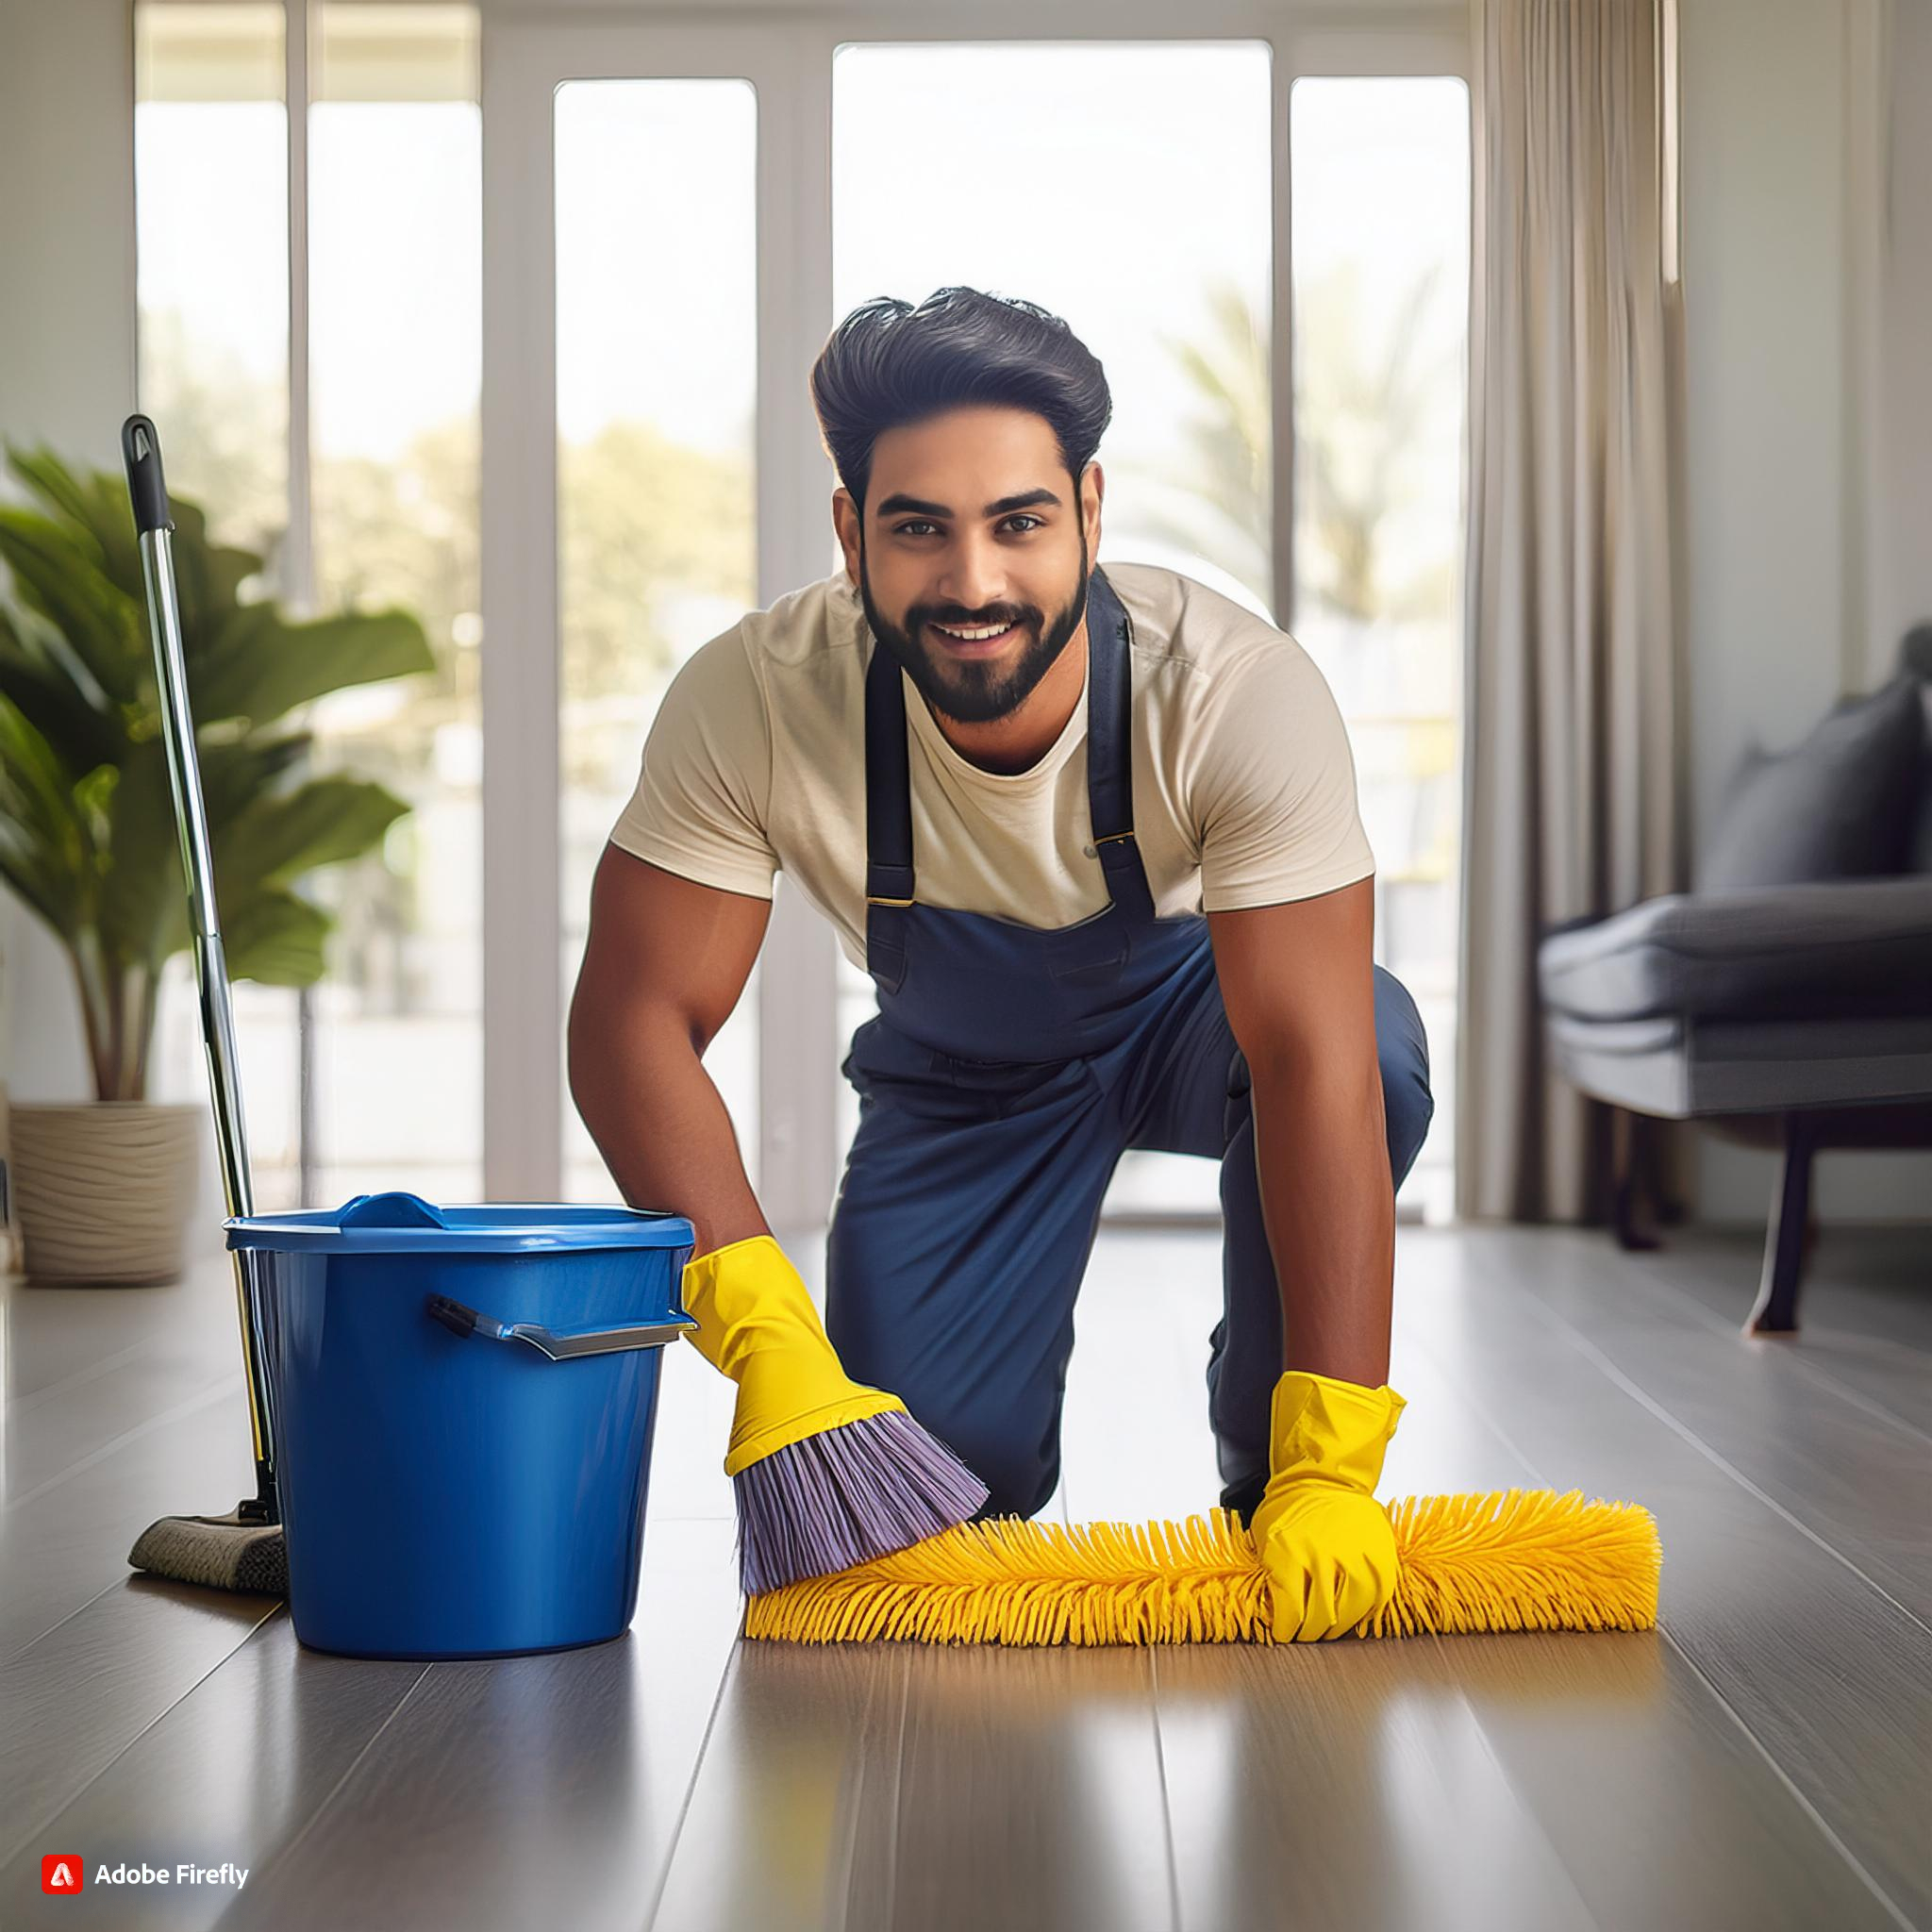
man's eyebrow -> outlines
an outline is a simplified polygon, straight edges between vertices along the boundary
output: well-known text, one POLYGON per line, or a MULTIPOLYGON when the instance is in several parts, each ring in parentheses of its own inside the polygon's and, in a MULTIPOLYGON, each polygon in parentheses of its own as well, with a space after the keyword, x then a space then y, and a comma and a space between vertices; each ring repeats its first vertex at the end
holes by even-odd
MULTIPOLYGON (((954 513, 948 507, 903 493, 894 493, 879 503, 876 513, 880 519, 892 515, 908 513, 935 518, 950 518, 954 513)), ((984 507, 983 515, 991 519, 1038 505, 1061 507, 1061 499, 1050 489, 1041 487, 999 499, 984 507)))

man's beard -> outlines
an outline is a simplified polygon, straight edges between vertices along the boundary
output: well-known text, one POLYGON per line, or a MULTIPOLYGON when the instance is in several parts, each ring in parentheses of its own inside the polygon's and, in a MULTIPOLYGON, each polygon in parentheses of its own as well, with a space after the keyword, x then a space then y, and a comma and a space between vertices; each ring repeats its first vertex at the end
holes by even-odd
POLYGON ((1085 615, 1090 571, 1084 527, 1080 534, 1080 573, 1074 597, 1050 625, 1041 625, 1038 612, 1016 608, 1008 612, 1032 636, 1022 644, 1019 659, 1004 671, 991 662, 941 656, 943 646, 926 644, 927 625, 935 614, 931 607, 914 606, 908 614, 914 627, 909 632, 887 622, 873 600, 861 534, 860 552, 860 595, 874 637, 900 662, 932 710, 961 724, 988 723, 1008 715, 1025 701, 1072 639, 1085 615))

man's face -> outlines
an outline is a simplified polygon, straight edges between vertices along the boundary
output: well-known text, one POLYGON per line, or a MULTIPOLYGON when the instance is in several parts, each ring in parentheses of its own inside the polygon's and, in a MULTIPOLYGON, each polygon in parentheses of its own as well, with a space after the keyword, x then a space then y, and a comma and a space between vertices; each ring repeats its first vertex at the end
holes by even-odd
POLYGON ((876 441, 863 518, 842 490, 835 499, 841 537, 874 634, 901 664, 933 709, 961 723, 985 723, 1005 716, 1021 706, 1082 626, 1090 569, 1089 523, 1096 548, 1102 476, 1091 463, 1078 500, 1046 419, 1027 410, 974 405, 889 430, 876 441), (1002 632, 984 641, 954 634, 997 625, 1002 632))

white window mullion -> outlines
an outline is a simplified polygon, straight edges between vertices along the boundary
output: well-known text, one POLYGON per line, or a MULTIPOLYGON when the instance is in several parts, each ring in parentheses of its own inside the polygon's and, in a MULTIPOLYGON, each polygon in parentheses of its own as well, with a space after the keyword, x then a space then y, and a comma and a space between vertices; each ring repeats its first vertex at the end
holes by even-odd
MULTIPOLYGON (((831 544, 830 496, 835 479, 822 448, 805 378, 831 326, 831 75, 834 37, 823 28, 802 24, 787 36, 794 44, 760 76, 758 135, 758 287, 757 451, 758 595, 763 604, 827 574, 831 544)), ((824 1226, 837 1179, 837 950, 832 929, 780 874, 759 976, 759 1199, 766 1217, 779 1233, 805 1233, 824 1226)))
POLYGON ((289 523, 278 575, 280 598, 292 611, 307 617, 314 608, 310 408, 308 198, 308 126, 310 10, 307 0, 287 0, 285 29, 285 89, 287 141, 289 333, 289 523))
POLYGON ((484 13, 481 46, 483 245, 482 526, 483 960, 485 1194, 490 1200, 554 1200, 561 1190, 561 1043, 558 714, 555 399, 556 359, 553 91, 522 24, 496 24, 484 13))
MULTIPOLYGON (((280 602, 292 615, 308 618, 315 610, 310 382, 308 175, 311 28, 309 0, 286 0, 284 32, 287 150, 288 318, 288 523, 277 576, 280 602)), ((296 991, 298 1201, 311 1207, 317 1158, 316 992, 312 987, 296 991)))

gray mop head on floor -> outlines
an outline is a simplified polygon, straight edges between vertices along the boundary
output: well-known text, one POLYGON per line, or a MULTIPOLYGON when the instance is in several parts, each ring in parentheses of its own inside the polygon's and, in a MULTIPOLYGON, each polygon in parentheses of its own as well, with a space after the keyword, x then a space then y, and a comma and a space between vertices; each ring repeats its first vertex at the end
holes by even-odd
POLYGON ((163 1517, 142 1532, 128 1555, 131 1566, 175 1580, 225 1590, 287 1596, 288 1583, 285 1539, 280 1524, 244 1521, 238 1511, 218 1517, 163 1517))

